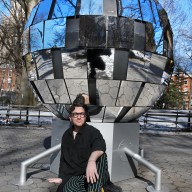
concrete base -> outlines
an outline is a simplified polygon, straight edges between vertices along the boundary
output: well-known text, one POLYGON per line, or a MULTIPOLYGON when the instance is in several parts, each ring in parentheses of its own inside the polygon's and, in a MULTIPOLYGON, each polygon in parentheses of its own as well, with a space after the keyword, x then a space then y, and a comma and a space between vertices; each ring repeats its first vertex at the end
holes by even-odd
MULTIPOLYGON (((125 153, 119 150, 125 146, 132 150, 133 152, 138 153, 139 151, 139 123, 93 123, 89 122, 89 124, 99 129, 104 138, 106 142, 107 147, 107 151, 109 171, 111 178, 112 182, 116 182, 135 177, 137 172, 137 167, 138 163, 131 158, 125 155, 125 153)), ((70 122, 68 121, 58 119, 54 119, 52 125, 53 128, 52 131, 51 146, 53 146, 60 143, 63 133, 70 127, 70 122)), ((51 163, 50 170, 58 175, 60 156, 60 152, 56 152, 51 157, 51 163)))

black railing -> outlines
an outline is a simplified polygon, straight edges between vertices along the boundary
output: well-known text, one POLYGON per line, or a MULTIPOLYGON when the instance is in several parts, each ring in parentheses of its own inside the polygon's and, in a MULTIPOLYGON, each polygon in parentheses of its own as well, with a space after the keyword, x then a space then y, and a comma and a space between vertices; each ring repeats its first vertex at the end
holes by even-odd
POLYGON ((47 125, 52 123, 53 114, 43 107, 39 107, 23 106, 10 106, 6 107, 0 106, 0 125, 26 125, 30 124, 31 125, 39 125, 37 126, 47 125))
POLYGON ((171 130, 182 131, 186 130, 188 131, 192 131, 192 112, 189 110, 156 110, 152 109, 154 110, 149 110, 149 111, 139 118, 140 126, 141 124, 142 129, 167 129, 171 130))

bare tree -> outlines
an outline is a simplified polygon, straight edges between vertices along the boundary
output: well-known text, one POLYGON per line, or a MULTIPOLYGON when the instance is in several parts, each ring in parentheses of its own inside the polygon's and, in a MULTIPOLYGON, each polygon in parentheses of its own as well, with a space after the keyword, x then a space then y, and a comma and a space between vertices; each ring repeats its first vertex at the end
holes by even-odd
POLYGON ((174 34, 174 52, 175 64, 179 67, 185 72, 190 73, 192 72, 192 33, 191 31, 192 23, 190 18, 192 5, 192 1, 190 0, 178 1, 180 0, 159 0, 162 5, 168 13, 168 14, 174 34))
POLYGON ((22 36, 25 24, 28 16, 30 12, 31 6, 34 1, 24 0, 1 0, 1 6, 4 8, 0 10, 0 49, 2 50, 0 54, 0 64, 7 64, 11 65, 15 68, 16 72, 16 90, 15 88, 16 96, 16 102, 17 104, 21 104, 21 99, 26 96, 27 91, 25 90, 29 89, 28 86, 27 78, 25 70, 23 66, 22 54, 22 36))

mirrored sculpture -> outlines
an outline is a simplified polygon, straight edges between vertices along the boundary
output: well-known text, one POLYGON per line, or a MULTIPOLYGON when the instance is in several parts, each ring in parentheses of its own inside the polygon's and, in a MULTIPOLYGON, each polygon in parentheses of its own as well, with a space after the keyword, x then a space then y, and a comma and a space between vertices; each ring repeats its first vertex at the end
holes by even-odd
POLYGON ((75 98, 77 94, 82 93, 89 95, 90 104, 89 109, 91 122, 129 122, 134 120, 151 108, 163 92, 169 83, 174 64, 173 59, 173 36, 169 21, 166 13, 157 0, 79 0, 42 0, 34 7, 26 24, 23 36, 23 55, 25 59, 29 54, 34 61, 26 65, 29 79, 41 102, 58 117, 62 119, 68 119, 68 108, 75 98))

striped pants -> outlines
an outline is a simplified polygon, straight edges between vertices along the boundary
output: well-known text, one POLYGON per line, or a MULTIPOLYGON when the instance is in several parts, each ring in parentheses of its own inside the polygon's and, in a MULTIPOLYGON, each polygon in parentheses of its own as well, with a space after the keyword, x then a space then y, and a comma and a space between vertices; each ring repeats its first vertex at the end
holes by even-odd
POLYGON ((64 186, 63 188, 63 192, 102 192, 102 186, 106 184, 109 179, 108 166, 107 160, 107 156, 108 155, 104 154, 99 158, 98 159, 96 163, 97 169, 97 173, 98 171, 99 176, 98 180, 94 183, 93 184, 89 183, 87 183, 85 176, 85 175, 76 176, 72 176, 67 182, 64 186))

